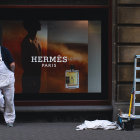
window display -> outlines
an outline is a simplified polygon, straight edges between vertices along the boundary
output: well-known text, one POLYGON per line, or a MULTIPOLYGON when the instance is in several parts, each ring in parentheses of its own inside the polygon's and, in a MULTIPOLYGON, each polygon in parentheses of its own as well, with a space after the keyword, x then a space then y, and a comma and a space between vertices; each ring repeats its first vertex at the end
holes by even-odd
POLYGON ((79 20, 69 21, 41 21, 35 20, 29 21, 18 21, 1 21, 2 33, 2 42, 3 46, 7 47, 11 51, 16 62, 16 69, 15 73, 16 79, 16 93, 21 93, 25 94, 34 93, 70 93, 95 92, 101 91, 101 26, 100 22, 96 21, 79 20), (92 85, 89 83, 93 83, 92 85))
POLYGON ((64 99, 76 100, 81 99, 85 100, 88 99, 103 99, 107 98, 107 93, 108 87, 107 83, 108 73, 108 29, 107 22, 108 24, 107 15, 107 10, 89 9, 76 8, 74 9, 59 9, 38 9, 36 12, 35 9, 26 9, 26 11, 22 11, 24 9, 16 9, 12 10, 11 15, 7 16, 1 16, 0 24, 1 32, 1 42, 2 46, 8 48, 12 55, 16 63, 15 76, 15 91, 16 97, 27 99, 33 99, 37 100, 41 99, 57 99, 55 100, 64 99), (16 14, 16 10, 21 10, 21 15, 16 14))

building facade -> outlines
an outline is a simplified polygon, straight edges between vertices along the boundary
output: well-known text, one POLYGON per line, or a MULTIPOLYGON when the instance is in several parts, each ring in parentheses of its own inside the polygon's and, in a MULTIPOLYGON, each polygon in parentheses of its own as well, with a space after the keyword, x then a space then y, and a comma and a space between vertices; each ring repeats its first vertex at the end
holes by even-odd
MULTIPOLYGON (((13 37, 13 40, 18 37, 10 34, 14 33, 17 34, 21 37, 25 35, 26 32, 21 25, 22 20, 39 19, 46 34, 47 42, 47 48, 50 54, 50 59, 52 49, 49 50, 49 46, 53 47, 56 54, 55 44, 61 49, 58 51, 66 49, 74 51, 76 55, 84 60, 77 65, 78 60, 73 61, 80 73, 80 83, 75 90, 70 89, 69 91, 65 88, 63 89, 57 86, 52 86, 51 80, 55 78, 54 82, 58 86, 61 82, 65 86, 64 80, 61 81, 57 80, 64 76, 65 70, 71 69, 65 65, 68 68, 64 70, 62 64, 56 71, 51 69, 45 73, 43 68, 44 75, 41 78, 43 84, 45 80, 43 79, 46 75, 51 78, 46 80, 47 86, 44 84, 40 85, 41 88, 39 93, 45 93, 43 94, 17 94, 22 92, 21 74, 23 73, 23 68, 21 71, 21 63, 19 62, 21 50, 15 47, 13 50, 9 47, 17 62, 19 69, 16 70, 16 77, 17 81, 16 86, 16 92, 15 101, 17 109, 29 110, 35 108, 38 110, 54 110, 71 111, 69 110, 80 111, 84 110, 86 111, 109 112, 109 115, 115 120, 119 109, 126 113, 128 112, 129 106, 130 94, 133 87, 133 82, 134 56, 140 54, 140 44, 139 40, 140 30, 140 2, 136 0, 73 0, 65 1, 61 0, 39 0, 21 1, 11 1, 5 0, 0 2, 0 12, 5 14, 0 14, 2 31, 1 41, 6 47, 13 42, 9 40, 13 37), (59 75, 58 70, 64 71, 58 79, 54 77, 53 71, 59 75), (75 26, 73 20, 82 22, 89 26, 82 26, 85 24, 78 24, 81 26, 75 26), (65 39, 63 39, 58 33, 60 30, 65 39), (23 33, 14 32, 14 28, 23 33), (6 37, 8 32, 11 37, 11 38, 6 37), (79 47, 80 49, 74 49, 73 46, 79 47), (72 41, 68 38, 77 38, 77 40, 73 39, 72 41), (67 35, 72 32, 72 37, 67 35), (85 68, 85 67, 87 67, 87 74, 85 68), (61 21, 67 21, 64 23, 61 21), (88 49, 84 49, 87 47, 88 45, 88 49), (83 59, 84 56, 87 59, 83 59), (87 63, 87 65, 83 64, 87 63), (63 42, 63 49, 62 45, 63 42)), ((20 37, 17 44, 12 44, 18 47, 22 40, 20 37)), ((71 56, 70 51, 65 53, 60 52, 62 54, 71 56)), ((66 84, 68 85, 69 81, 68 74, 67 77, 66 84)), ((48 67, 48 64, 44 64, 43 67, 48 67)), ((44 48, 44 52, 44 56, 46 51, 44 48)), ((51 60, 55 60, 54 56, 51 60)), ((140 100, 138 96, 136 100, 140 100)), ((53 65, 54 68, 57 64, 53 65)), ((44 58, 49 61, 48 58, 44 58)), ((49 66, 52 66, 52 62, 49 66)), ((138 90, 140 89, 138 84, 138 90)), ((35 58, 32 59, 36 61, 35 58)))
MULTIPOLYGON (((134 69, 134 59, 135 55, 139 55, 140 53, 139 45, 140 37, 139 39, 140 30, 139 32, 140 26, 139 28, 140 20, 140 15, 139 17, 140 9, 140 2, 136 0, 116 0, 113 5, 114 11, 113 9, 114 14, 113 21, 113 31, 114 29, 113 38, 113 59, 112 64, 114 73, 113 76, 113 90, 112 92, 114 96, 113 98, 114 102, 114 117, 118 109, 122 109, 123 112, 128 112, 130 96, 133 87, 134 69)), ((136 111, 137 114, 139 112, 139 108, 137 106, 136 111)), ((138 101, 140 100, 139 96, 138 95, 136 100, 138 101)), ((139 84, 137 84, 137 90, 139 90, 139 84)), ((137 75, 139 78, 139 71, 137 71, 137 75)))

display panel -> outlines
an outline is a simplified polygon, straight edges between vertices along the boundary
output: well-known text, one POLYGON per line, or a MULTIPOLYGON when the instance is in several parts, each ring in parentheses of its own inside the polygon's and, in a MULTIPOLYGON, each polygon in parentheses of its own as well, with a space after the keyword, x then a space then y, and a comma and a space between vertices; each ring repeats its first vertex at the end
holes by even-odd
POLYGON ((15 75, 16 81, 15 86, 17 99, 31 99, 35 100, 46 99, 63 99, 75 100, 84 99, 103 99, 107 98, 107 94, 108 88, 107 84, 108 72, 107 74, 108 66, 108 26, 107 10, 105 9, 71 9, 59 9, 29 9, 25 10, 17 9, 13 10, 12 8, 11 16, 1 16, 0 24, 2 29, 1 34, 2 45, 8 48, 14 58, 16 62, 16 68, 15 75), (18 10, 20 14, 15 14, 18 10))
POLYGON ((92 93, 97 92, 101 92, 101 21, 76 20, 72 21, 71 20, 63 21, 51 21, 41 20, 43 21, 35 20, 18 21, 14 20, 7 20, 5 21, 1 21, 2 35, 2 44, 10 51, 14 58, 16 63, 15 78, 16 79, 15 88, 16 93, 29 93, 83 93, 90 92, 92 93), (70 67, 73 66, 73 68, 70 67))

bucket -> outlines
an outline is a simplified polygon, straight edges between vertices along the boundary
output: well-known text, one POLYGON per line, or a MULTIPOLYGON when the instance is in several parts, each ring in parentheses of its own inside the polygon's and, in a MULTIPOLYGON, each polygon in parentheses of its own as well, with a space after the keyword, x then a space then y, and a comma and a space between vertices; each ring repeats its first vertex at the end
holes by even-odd
POLYGON ((120 116, 118 116, 117 122, 122 129, 123 130, 130 131, 134 130, 134 120, 136 119, 132 118, 124 118, 120 116))

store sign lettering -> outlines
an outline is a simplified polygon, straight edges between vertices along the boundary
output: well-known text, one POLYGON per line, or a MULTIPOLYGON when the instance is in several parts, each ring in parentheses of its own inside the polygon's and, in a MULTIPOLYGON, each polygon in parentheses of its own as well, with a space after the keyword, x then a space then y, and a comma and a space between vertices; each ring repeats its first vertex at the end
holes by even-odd
POLYGON ((56 67, 56 63, 66 63, 68 60, 67 56, 63 56, 60 55, 56 56, 31 56, 31 62, 34 63, 42 63, 42 67, 56 67))

